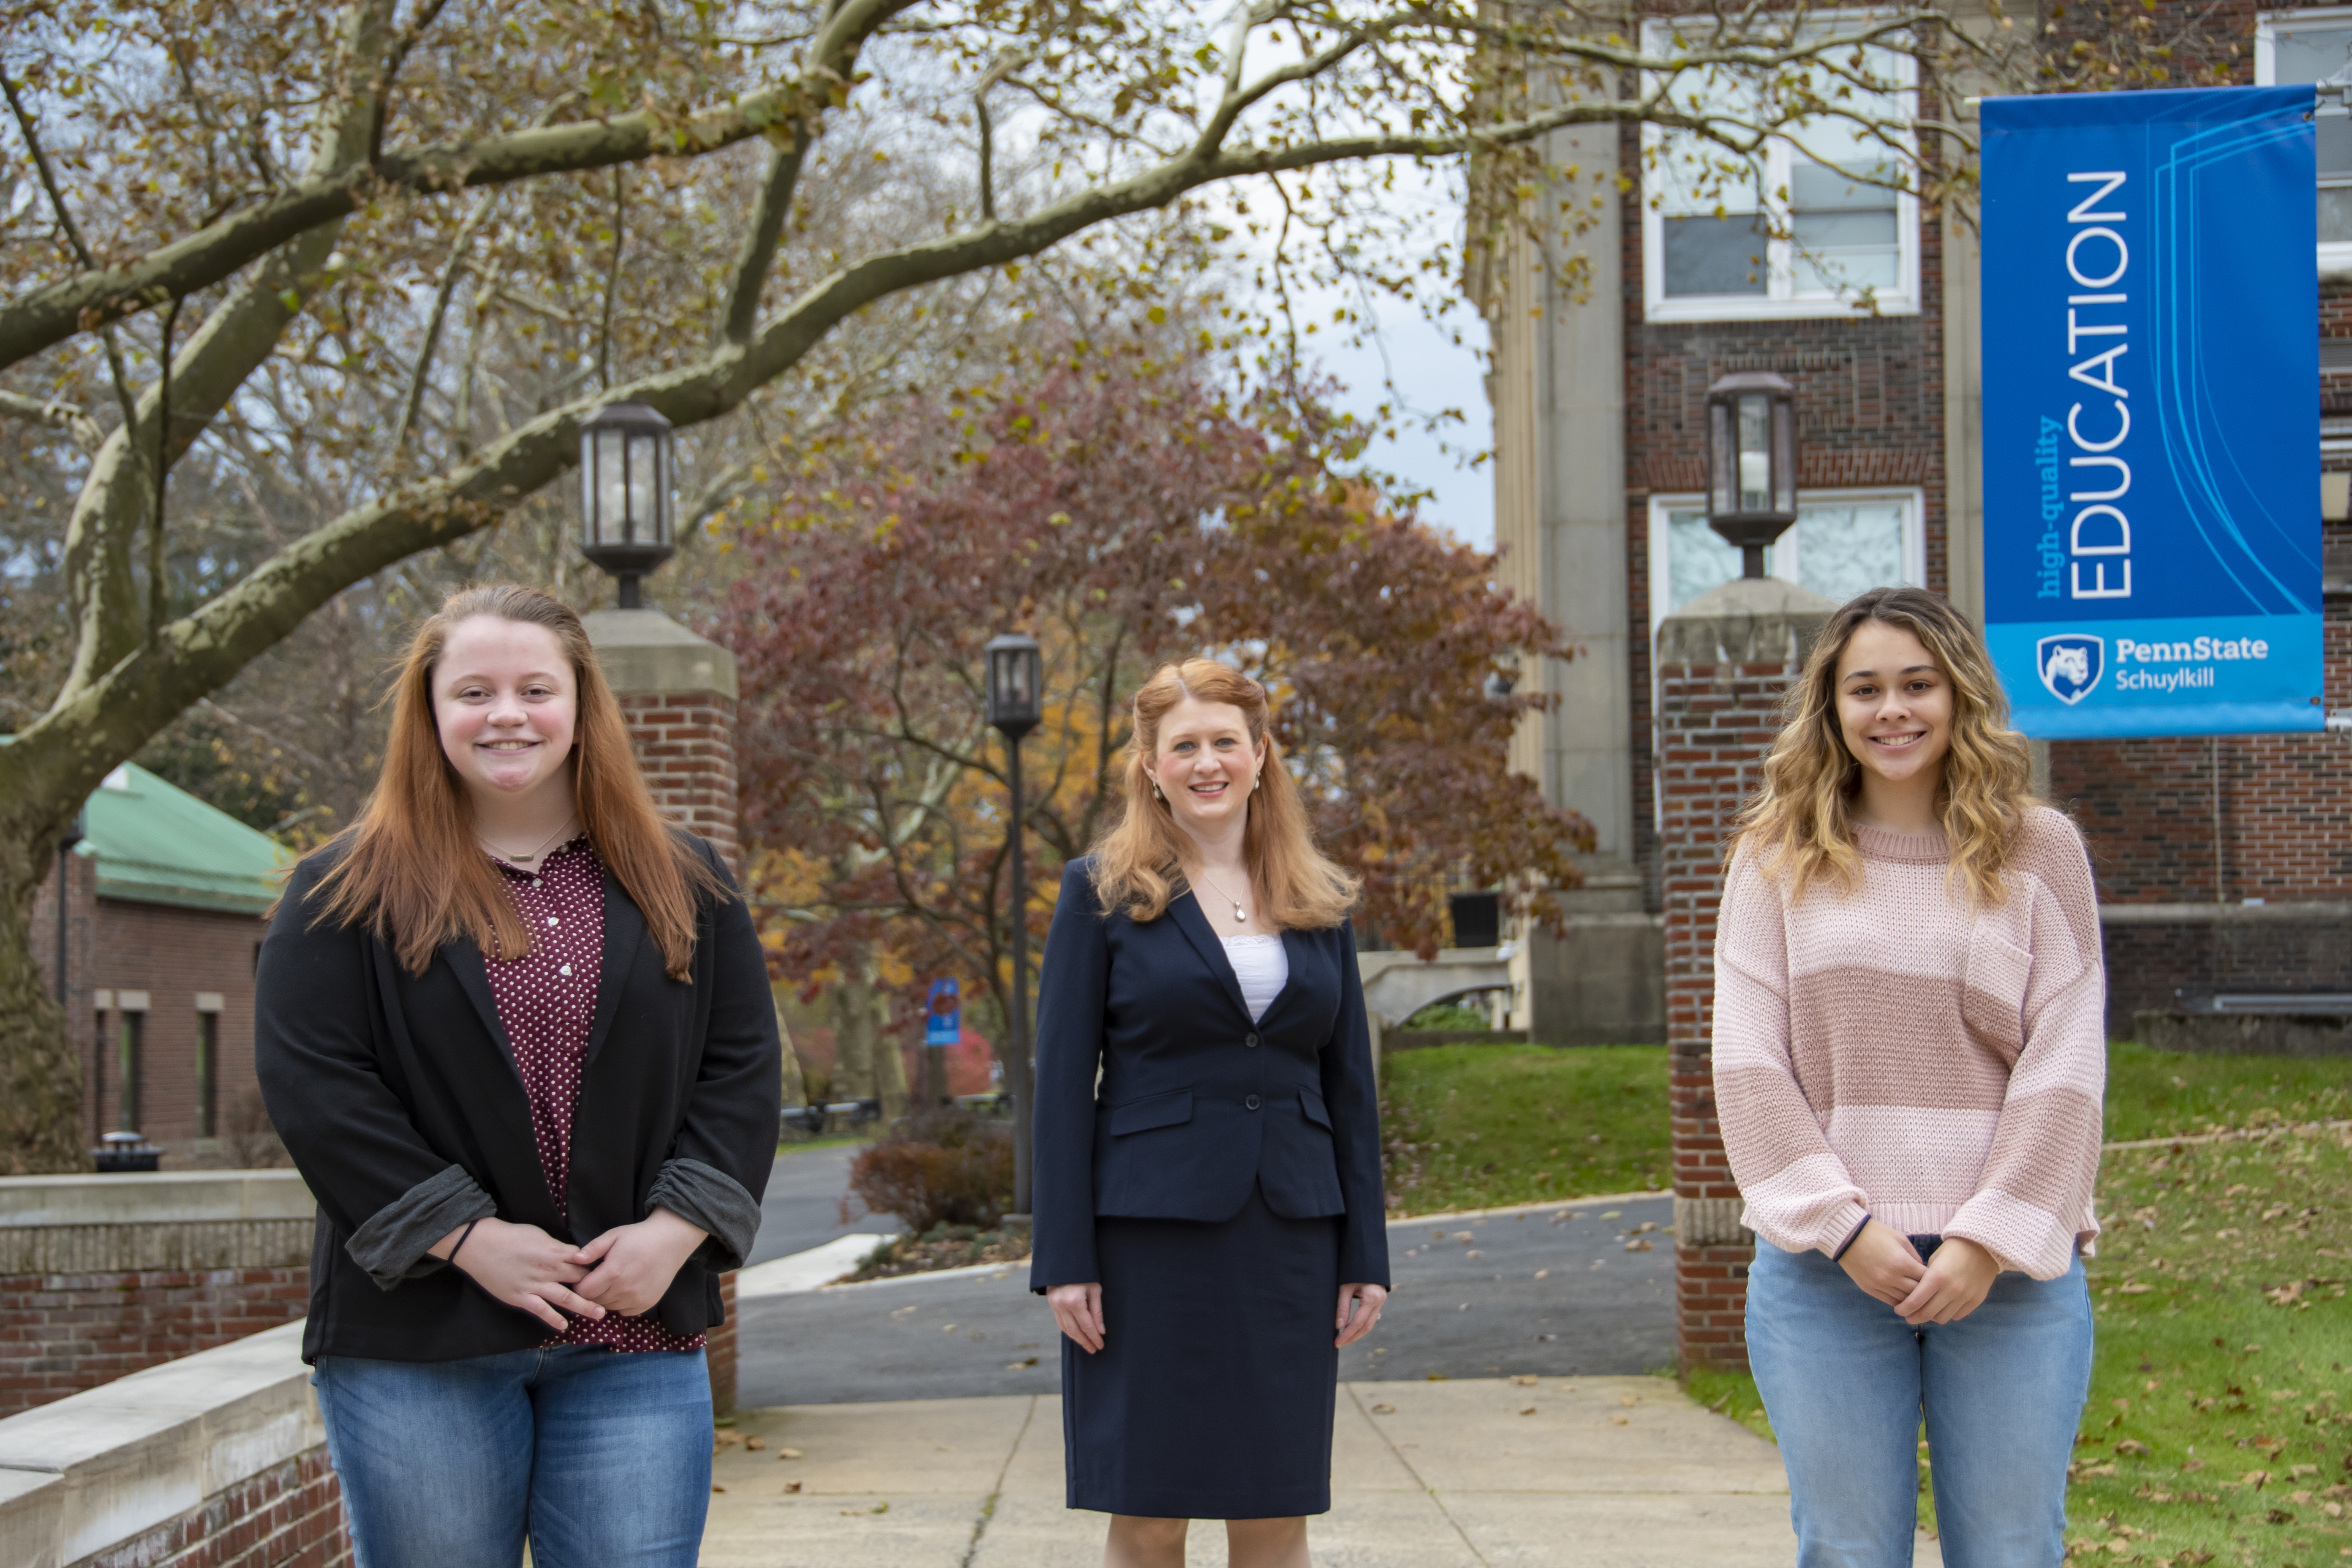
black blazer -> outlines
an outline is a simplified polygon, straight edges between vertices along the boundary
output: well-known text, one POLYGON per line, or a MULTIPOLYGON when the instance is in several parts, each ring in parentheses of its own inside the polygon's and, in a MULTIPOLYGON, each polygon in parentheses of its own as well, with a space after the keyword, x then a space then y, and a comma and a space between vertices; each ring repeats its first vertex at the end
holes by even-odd
POLYGON ((1219 937, 1189 893, 1148 924, 1101 909, 1089 878, 1090 857, 1066 866, 1041 970, 1036 1058, 1033 1289, 1098 1280, 1093 1226, 1096 1215, 1224 1221, 1242 1210, 1255 1184, 1274 1212, 1288 1217, 1341 1216, 1340 1280, 1389 1284, 1378 1109, 1366 1014, 1350 926, 1283 933, 1290 976, 1260 1021, 1253 1024, 1219 937))
MULTIPOLYGON (((499 1302, 424 1250, 456 1226, 488 1213, 581 1242, 646 1215, 656 1201, 712 1231, 654 1310, 665 1327, 689 1336, 722 1321, 718 1272, 741 1266, 775 1152, 781 1096, 780 1042, 763 952, 741 898, 701 897, 689 983, 670 981, 641 913, 607 869, 604 877, 602 973, 571 1140, 568 1226, 561 1223, 538 1157, 528 1102, 476 943, 461 937, 445 943, 421 976, 404 970, 387 944, 359 928, 310 923, 303 903, 336 855, 332 849, 296 867, 265 939, 257 975, 256 1066, 271 1120, 319 1204, 304 1360, 326 1354, 433 1362, 529 1348, 550 1333, 539 1320, 499 1302)), ((732 893, 733 882, 709 844, 691 842, 732 893)))

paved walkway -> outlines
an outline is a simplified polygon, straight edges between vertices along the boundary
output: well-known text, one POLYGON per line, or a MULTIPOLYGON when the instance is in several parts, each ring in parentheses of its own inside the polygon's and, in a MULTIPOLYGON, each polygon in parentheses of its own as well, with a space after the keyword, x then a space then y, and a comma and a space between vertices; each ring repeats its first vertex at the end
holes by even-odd
MULTIPOLYGON (((1531 1374, 1551 1377, 1651 1372, 1673 1361, 1671 1199, 1635 1194, 1495 1213, 1392 1221, 1388 1227, 1395 1292, 1375 1333, 1341 1353, 1340 1377, 1351 1381, 1420 1381, 1434 1373, 1459 1379, 1531 1374)), ((793 1405, 893 1400, 919 1392, 936 1398, 1059 1393, 1055 1327, 1043 1300, 1027 1293, 1027 1265, 949 1277, 931 1275, 824 1289, 813 1289, 852 1266, 864 1243, 845 1239, 745 1270, 740 1277, 739 1395, 746 1405, 793 1405)))
MULTIPOLYGON (((1608 1568, 1786 1568, 1795 1561, 1782 1471, 1775 1448, 1735 1423, 1701 1410, 1663 1377, 1595 1376, 1345 1384, 1339 1395, 1332 1512, 1309 1522, 1315 1568, 1477 1568, 1502 1564, 1608 1568)), ((722 1447, 702 1560, 707 1568, 1098 1568, 1104 1519, 1065 1509, 1059 1399, 1049 1394, 743 1410, 731 1432, 761 1444, 722 1447)), ((1223 1564, 1223 1529, 1206 1523, 1193 1528, 1189 1564, 1223 1564)), ((1933 1542, 1922 1540, 1918 1568, 1941 1568, 1933 1542)))

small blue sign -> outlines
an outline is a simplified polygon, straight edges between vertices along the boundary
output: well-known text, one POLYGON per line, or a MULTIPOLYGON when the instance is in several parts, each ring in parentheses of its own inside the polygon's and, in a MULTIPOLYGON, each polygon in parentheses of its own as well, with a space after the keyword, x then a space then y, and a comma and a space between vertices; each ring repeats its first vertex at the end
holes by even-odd
POLYGON ((960 982, 952 978, 940 978, 929 983, 924 1045, 930 1047, 952 1047, 961 1044, 960 982))
POLYGON ((1982 228, 1985 604, 1988 637, 2021 731, 2039 738, 2148 736, 2323 730, 2316 305, 2305 260, 2316 251, 2314 91, 2303 86, 2025 96, 1983 101, 1982 228))

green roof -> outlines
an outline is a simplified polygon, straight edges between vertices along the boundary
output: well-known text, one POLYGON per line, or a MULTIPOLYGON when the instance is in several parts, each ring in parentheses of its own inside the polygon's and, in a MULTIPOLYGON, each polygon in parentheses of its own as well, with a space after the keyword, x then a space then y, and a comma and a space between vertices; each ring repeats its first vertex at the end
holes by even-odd
POLYGON ((274 840, 135 764, 125 763, 114 770, 87 801, 85 835, 76 852, 97 860, 97 890, 100 897, 258 915, 277 898, 280 874, 297 857, 274 840))

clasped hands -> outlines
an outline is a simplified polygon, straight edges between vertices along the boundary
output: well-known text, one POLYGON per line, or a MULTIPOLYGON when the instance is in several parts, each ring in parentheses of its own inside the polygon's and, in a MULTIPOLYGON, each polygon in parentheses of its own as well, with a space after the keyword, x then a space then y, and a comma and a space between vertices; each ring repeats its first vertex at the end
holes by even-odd
POLYGON ((531 1313, 560 1332, 570 1326, 559 1309, 595 1321, 610 1312, 635 1317, 652 1309, 709 1232, 665 1209, 656 1208, 643 1221, 610 1229, 578 1247, 535 1226, 487 1217, 475 1224, 469 1237, 463 1226, 452 1230, 428 1251, 445 1261, 457 1250, 454 1265, 500 1303, 531 1313))
MULTIPOLYGON (((1052 1286, 1045 1294, 1060 1331, 1088 1353, 1099 1352, 1107 1340, 1099 1282, 1052 1286)), ((1377 1284, 1349 1283, 1339 1286, 1335 1321, 1335 1348, 1343 1348, 1370 1333, 1381 1315, 1389 1289, 1377 1284)))
POLYGON ((1864 1292, 1889 1305, 1913 1327, 1958 1321, 1976 1310, 1988 1295, 2000 1267, 1983 1247, 1961 1237, 1946 1237, 1930 1258, 1923 1261, 1906 1237, 1871 1218, 1837 1261, 1864 1292))

